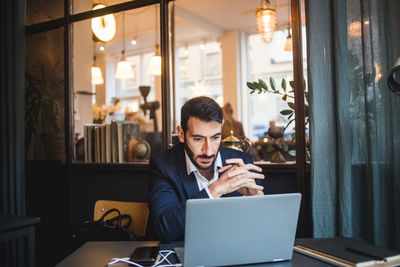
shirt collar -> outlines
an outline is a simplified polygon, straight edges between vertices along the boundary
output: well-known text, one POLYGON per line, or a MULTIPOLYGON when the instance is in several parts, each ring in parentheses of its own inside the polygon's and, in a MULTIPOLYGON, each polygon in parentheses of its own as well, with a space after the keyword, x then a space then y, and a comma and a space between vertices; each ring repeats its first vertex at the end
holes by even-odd
MULTIPOLYGON (((189 175, 193 172, 198 172, 198 170, 197 168, 190 159, 186 151, 187 150, 184 150, 185 154, 186 163, 187 173, 189 175)), ((218 152, 217 157, 215 161, 214 168, 214 172, 218 170, 217 169, 222 167, 222 161, 221 157, 220 152, 218 152)))

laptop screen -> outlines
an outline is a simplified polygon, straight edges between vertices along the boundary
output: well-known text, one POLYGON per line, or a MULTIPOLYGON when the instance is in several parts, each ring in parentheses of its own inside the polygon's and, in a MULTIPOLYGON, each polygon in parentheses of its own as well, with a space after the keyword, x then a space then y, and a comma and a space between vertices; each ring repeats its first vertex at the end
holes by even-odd
POLYGON ((299 193, 292 194, 285 194, 245 197, 234 197, 214 199, 195 199, 187 201, 186 212, 184 263, 184 267, 197 266, 220 266, 291 260, 297 224, 301 197, 299 193))

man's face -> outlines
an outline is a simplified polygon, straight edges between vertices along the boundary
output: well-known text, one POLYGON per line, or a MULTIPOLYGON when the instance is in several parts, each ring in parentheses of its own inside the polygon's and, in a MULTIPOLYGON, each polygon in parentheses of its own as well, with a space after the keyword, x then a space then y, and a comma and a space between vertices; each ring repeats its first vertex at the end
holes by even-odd
POLYGON ((201 170, 207 170, 213 167, 217 156, 221 141, 221 136, 222 124, 215 121, 205 122, 195 117, 190 117, 188 121, 188 126, 185 134, 180 126, 178 127, 179 141, 185 144, 185 148, 188 155, 191 160, 196 167, 201 170))

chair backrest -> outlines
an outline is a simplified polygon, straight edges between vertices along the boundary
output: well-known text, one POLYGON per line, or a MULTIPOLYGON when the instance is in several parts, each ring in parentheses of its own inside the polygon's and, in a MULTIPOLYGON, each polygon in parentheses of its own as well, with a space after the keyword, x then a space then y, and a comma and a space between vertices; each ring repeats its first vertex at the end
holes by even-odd
MULTIPOLYGON (((149 211, 148 207, 148 203, 142 202, 128 202, 105 200, 98 200, 95 204, 93 220, 99 220, 101 216, 110 209, 115 208, 119 210, 123 214, 127 214, 131 216, 132 220, 130 225, 129 230, 137 236, 143 237, 146 233, 147 224, 149 211)), ((105 217, 105 219, 109 219, 116 215, 114 214, 110 214, 105 217)))

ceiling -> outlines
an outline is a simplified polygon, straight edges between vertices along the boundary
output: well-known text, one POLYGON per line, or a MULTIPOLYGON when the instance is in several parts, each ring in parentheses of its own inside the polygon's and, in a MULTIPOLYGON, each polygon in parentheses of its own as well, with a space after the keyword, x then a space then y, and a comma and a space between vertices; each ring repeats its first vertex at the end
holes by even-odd
MULTIPOLYGON (((256 31, 256 20, 255 15, 257 7, 260 6, 260 0, 177 0, 173 2, 175 5, 175 36, 176 48, 187 44, 200 43, 204 41, 217 41, 227 30, 239 30, 251 33, 256 31)), ((159 43, 159 25, 157 25, 158 34, 156 37, 155 16, 155 11, 158 16, 158 6, 156 11, 155 6, 150 6, 133 10, 125 11, 125 48, 127 54, 134 54, 154 50, 156 39, 157 37, 159 43), (130 43, 134 36, 137 40, 137 45, 133 47, 130 43)), ((277 9, 277 19, 278 29, 286 29, 288 25, 289 0, 271 0, 272 7, 277 9)), ((115 14, 117 21, 117 33, 113 40, 106 44, 106 50, 103 52, 112 53, 119 53, 122 49, 122 13, 115 14)), ((104 2, 108 5, 112 5, 123 1, 120 0, 110 0, 104 2)))

